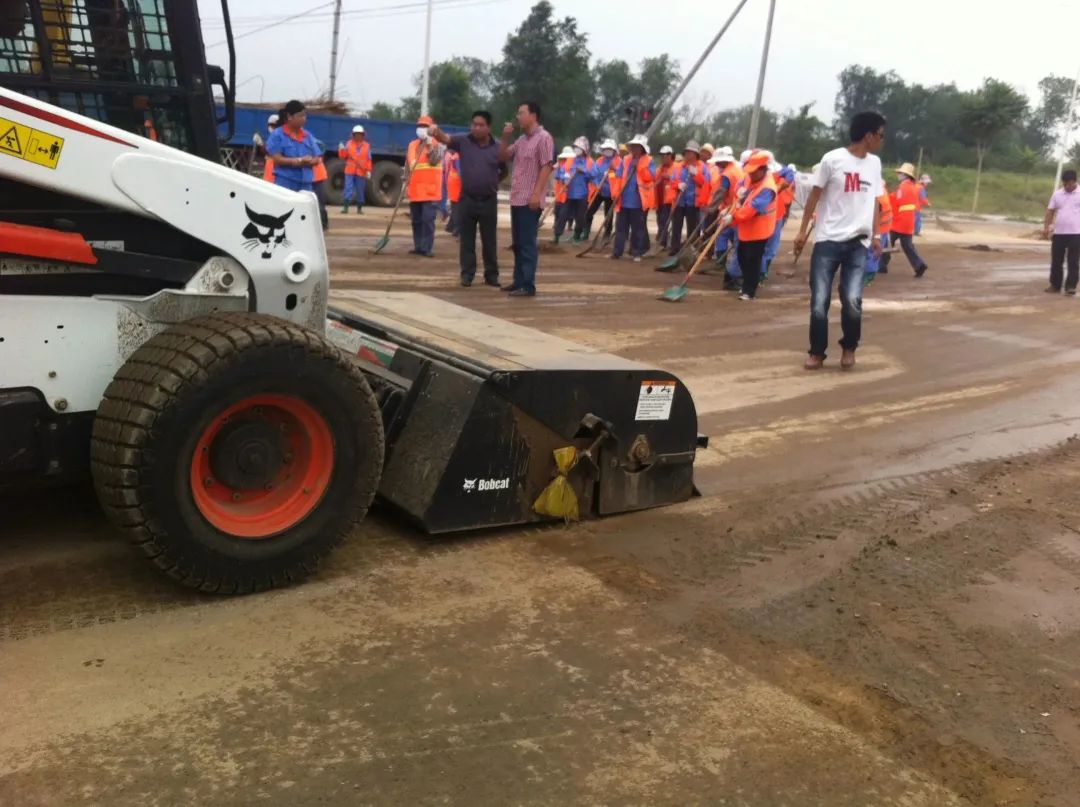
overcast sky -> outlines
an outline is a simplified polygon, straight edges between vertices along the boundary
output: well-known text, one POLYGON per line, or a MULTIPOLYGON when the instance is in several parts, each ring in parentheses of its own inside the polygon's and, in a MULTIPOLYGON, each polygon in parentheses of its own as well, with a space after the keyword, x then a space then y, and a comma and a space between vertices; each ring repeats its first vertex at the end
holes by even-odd
MULTIPOLYGON (((813 100, 817 116, 831 121, 839 71, 853 62, 898 72, 905 80, 927 84, 954 81, 964 90, 978 85, 985 76, 997 76, 1036 98, 1038 80, 1049 73, 1074 77, 1080 65, 1080 2, 1036 0, 1026 7, 997 0, 870 0, 779 0, 763 104, 782 111, 813 100)), ((734 7, 737 0, 553 0, 557 16, 573 15, 587 36, 593 59, 622 59, 632 62, 667 51, 688 70, 734 7)), ((395 101, 412 91, 411 76, 422 68, 425 19, 422 0, 345 0, 340 42, 339 97, 360 109, 380 100, 395 101)), ((309 98, 328 84, 332 3, 304 17, 236 40, 240 100, 284 101, 291 97, 309 98)), ((699 104, 709 97, 718 108, 752 103, 769 0, 750 0, 688 89, 687 99, 699 104)), ((534 0, 436 0, 432 46, 432 62, 463 54, 489 60, 499 58, 506 37, 526 16, 534 0)), ((328 0, 230 0, 237 37, 278 18, 302 12, 328 0)), ((220 12, 211 0, 203 0, 204 34, 210 61, 224 65, 228 59, 221 41, 220 12)))

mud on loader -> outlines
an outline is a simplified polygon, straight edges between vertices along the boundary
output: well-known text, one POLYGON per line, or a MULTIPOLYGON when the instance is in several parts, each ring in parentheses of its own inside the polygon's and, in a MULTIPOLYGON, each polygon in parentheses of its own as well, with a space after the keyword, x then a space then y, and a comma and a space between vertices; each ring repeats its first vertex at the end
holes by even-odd
POLYGON ((176 0, 65 0, 58 4, 0 0, 0 454, 0 488, 90 477, 109 519, 159 568, 183 584, 211 592, 243 594, 303 578, 364 516, 377 495, 430 534, 617 513, 682 501, 692 496, 694 454, 701 443, 691 394, 673 375, 417 294, 331 291, 328 261, 315 196, 287 191, 214 163, 204 124, 215 126, 208 89, 216 71, 204 65, 195 4, 176 0), (27 16, 4 28, 3 7, 21 7, 27 16), (561 484, 563 510, 543 495, 561 484), (183 30, 185 58, 173 43, 183 30))

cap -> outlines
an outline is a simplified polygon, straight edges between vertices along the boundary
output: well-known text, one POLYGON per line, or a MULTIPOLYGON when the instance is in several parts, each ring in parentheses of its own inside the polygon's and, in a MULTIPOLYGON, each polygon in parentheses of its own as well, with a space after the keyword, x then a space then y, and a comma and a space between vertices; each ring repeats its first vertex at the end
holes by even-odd
POLYGON ((669 145, 663 145, 659 150, 659 154, 663 155, 674 154, 673 148, 669 145))
POLYGON ((562 160, 563 159, 573 158, 576 156, 574 151, 571 146, 568 145, 563 147, 562 152, 558 155, 558 159, 562 160))
POLYGON ((267 120, 267 126, 275 126, 279 125, 280 120, 279 115, 275 113, 270 115, 267 120))
POLYGON ((629 141, 628 145, 640 145, 646 153, 650 153, 648 142, 644 134, 637 134, 629 141))
POLYGON ((701 146, 701 152, 708 151, 712 153, 716 151, 715 147, 711 143, 706 143, 701 146))
POLYGON ((771 156, 768 152, 761 150, 752 153, 748 158, 744 164, 745 171, 752 172, 761 168, 766 168, 770 165, 771 156))
POLYGON ((600 146, 601 151, 606 150, 610 150, 614 151, 618 149, 618 146, 614 140, 608 138, 603 141, 600 146))
POLYGON ((427 115, 422 115, 417 121, 417 126, 431 126, 436 125, 434 121, 431 117, 427 115))
POLYGON ((700 156, 700 153, 702 149, 698 142, 695 140, 689 140, 686 144, 683 150, 684 152, 691 151, 700 156))
POLYGON ((364 126, 357 124, 352 129, 352 134, 361 133, 365 133, 364 126))

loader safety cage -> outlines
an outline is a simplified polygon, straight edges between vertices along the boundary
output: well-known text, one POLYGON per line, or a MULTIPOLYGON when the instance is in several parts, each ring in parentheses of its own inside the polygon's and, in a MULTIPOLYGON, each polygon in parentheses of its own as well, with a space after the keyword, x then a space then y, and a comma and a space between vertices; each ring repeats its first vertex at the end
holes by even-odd
POLYGON ((230 61, 228 81, 221 67, 207 66, 197 6, 190 0, 0 0, 0 85, 16 91, 216 162, 220 161, 219 123, 225 125, 224 140, 233 135, 235 66, 228 6, 223 0, 222 10, 230 61), (219 87, 224 99, 224 113, 219 116, 214 106, 213 87, 219 87))

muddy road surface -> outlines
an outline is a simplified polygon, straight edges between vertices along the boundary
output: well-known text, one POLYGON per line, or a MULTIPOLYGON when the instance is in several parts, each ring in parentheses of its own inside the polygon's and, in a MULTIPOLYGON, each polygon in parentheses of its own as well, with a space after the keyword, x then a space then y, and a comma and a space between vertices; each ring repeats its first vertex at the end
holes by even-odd
POLYGON ((922 247, 931 270, 917 281, 901 256, 865 293, 864 343, 855 372, 841 373, 836 354, 821 373, 805 374, 808 262, 781 257, 758 301, 740 304, 713 275, 693 281, 691 295, 675 305, 654 298, 679 279, 627 260, 577 259, 564 247, 542 252, 537 298, 512 300, 485 286, 458 287, 454 242, 440 234, 434 259, 413 258, 404 225, 383 256, 369 256, 386 213, 370 209, 362 216, 334 216, 329 241, 335 287, 417 290, 671 370, 692 389, 710 446, 697 460, 700 499, 666 509, 583 524, 434 539, 416 534, 391 512, 376 512, 314 579, 296 588, 234 600, 181 591, 146 565, 106 526, 88 488, 0 498, 0 805, 390 804, 1059 805, 1077 805, 1080 777, 1080 443, 1069 439, 1080 430, 1080 302, 1045 294, 1045 249, 1038 243, 998 237, 993 253, 964 249, 991 237, 929 233, 922 247))

